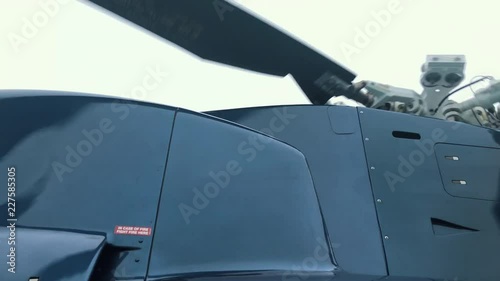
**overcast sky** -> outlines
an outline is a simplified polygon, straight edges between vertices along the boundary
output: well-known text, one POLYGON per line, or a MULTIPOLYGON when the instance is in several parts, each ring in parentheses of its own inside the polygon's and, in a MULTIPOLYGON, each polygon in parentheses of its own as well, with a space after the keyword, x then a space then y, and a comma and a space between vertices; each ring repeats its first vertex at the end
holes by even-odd
MULTIPOLYGON (((275 104, 309 103, 291 77, 283 78, 263 75, 204 61, 170 44, 131 27, 81 2, 66 0, 17 1, 0 0, 0 89, 42 89, 63 90, 131 97, 131 90, 142 84, 151 71, 163 73, 157 79, 157 83, 142 99, 201 111, 213 109, 275 104), (39 16, 47 11, 40 3, 57 3, 45 21, 39 16), (23 34, 28 24, 40 25, 27 34, 23 34)), ((500 5, 498 1, 488 0, 463 1, 451 0, 352 0, 348 1, 330 0, 238 0, 237 2, 328 55, 358 74, 357 80, 371 80, 421 91, 419 80, 421 67, 427 54, 465 54, 467 59, 466 82, 476 75, 491 75, 500 78, 500 43, 497 33, 500 28, 498 16, 500 5), (392 15, 388 20, 377 23, 381 30, 369 37, 363 46, 353 38, 372 26, 383 9, 392 15)), ((464 91, 458 99, 466 98, 470 91, 464 91)))

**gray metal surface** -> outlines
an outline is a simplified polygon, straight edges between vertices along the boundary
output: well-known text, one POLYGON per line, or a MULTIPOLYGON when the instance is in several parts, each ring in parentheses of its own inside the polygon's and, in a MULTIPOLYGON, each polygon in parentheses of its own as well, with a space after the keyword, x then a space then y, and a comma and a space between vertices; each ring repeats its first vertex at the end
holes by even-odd
POLYGON ((190 112, 178 112, 176 116, 155 234, 148 278, 155 278, 172 275, 240 271, 289 271, 290 278, 297 278, 292 271, 299 270, 305 271, 304 262, 306 258, 313 261, 314 265, 307 264, 308 270, 315 272, 332 272, 336 267, 333 263, 314 185, 304 155, 299 151, 279 141, 245 128, 190 112))
MULTIPOLYGON (((5 226, 7 222, 7 167, 16 167, 16 214, 18 228, 38 228, 59 231, 73 231, 91 233, 100 233, 107 238, 107 243, 116 247, 122 247, 123 257, 114 277, 145 278, 152 237, 144 235, 140 244, 137 236, 113 234, 116 226, 137 226, 154 228, 157 208, 175 110, 169 107, 161 107, 117 99, 97 97, 58 92, 23 91, 17 95, 5 90, 0 96, 0 128, 5 134, 0 140, 0 168, 5 184, 0 203, 0 225, 5 226)), ((18 265, 28 266, 29 262, 26 257, 19 257, 18 265)), ((49 246, 37 249, 32 247, 33 253, 53 250, 49 246)), ((61 275, 68 274, 65 267, 59 267, 61 275)), ((28 244, 20 239, 19 248, 28 244)))
POLYGON ((436 155, 445 190, 452 196, 493 201, 500 201, 500 188, 491 188, 500 184, 500 149, 496 148, 443 144, 437 144, 435 147, 436 155))
POLYGON ((11 281, 27 281, 34 277, 39 277, 41 281, 46 280, 59 280, 74 281, 89 280, 93 271, 98 256, 102 251, 105 241, 105 237, 101 235, 49 230, 18 228, 16 231, 16 240, 17 244, 8 244, 4 238, 9 236, 9 228, 2 227, 0 230, 1 243, 0 244, 0 250, 2 254, 2 270, 0 270, 0 280, 11 281), (13 262, 10 256, 15 256, 13 262), (15 247, 15 252, 10 251, 15 247), (11 268, 10 264, 16 265, 11 268))
MULTIPOLYGON (((377 201, 377 208, 390 275, 401 276, 429 277, 455 280, 497 281, 500 274, 500 214, 498 210, 498 202, 468 198, 454 197, 445 191, 435 152, 436 144, 440 144, 438 158, 443 156, 443 144, 455 144, 468 146, 500 148, 499 132, 464 124, 368 109, 360 109, 360 117, 373 191, 377 201), (394 131, 406 132, 407 136, 419 135, 420 139, 397 138, 392 135, 394 131)), ((487 171, 500 170, 500 162, 489 158, 487 171)), ((500 178, 496 181, 485 181, 491 191, 500 188, 500 178)), ((463 150, 455 150, 452 156, 456 154, 462 157, 471 153, 469 148, 463 146, 463 150)), ((480 154, 491 152, 490 148, 484 148, 480 154)), ((471 175, 472 171, 460 175, 466 177, 471 175)), ((472 159, 480 160, 475 155, 472 159)))
POLYGON ((333 247, 335 256, 341 268, 352 273, 372 275, 386 275, 386 267, 380 232, 377 220, 372 192, 370 185, 357 113, 355 108, 332 106, 305 106, 296 106, 267 107, 229 110, 208 113, 222 118, 236 122, 275 137, 298 148, 306 157, 311 171, 333 247))
MULTIPOLYGON (((6 90, 0 100, 0 126, 6 134, 0 141, 1 169, 16 167, 16 215, 20 239, 19 254, 35 259, 29 268, 19 268, 22 278, 36 273, 57 280, 88 277, 92 268, 97 279, 124 278, 128 280, 167 280, 180 274, 183 280, 203 279, 288 280, 417 280, 498 281, 500 274, 500 203, 498 190, 500 186, 500 132, 464 124, 364 108, 316 106, 284 106, 229 110, 209 113, 238 123, 173 108, 80 94, 22 91, 15 94, 6 90), (151 227, 153 236, 118 235, 112 231, 119 225, 151 227), (54 236, 64 243, 77 239, 83 242, 45 253, 55 243, 54 236), (186 217, 179 203, 191 203, 196 209, 186 217), (194 190, 197 186, 203 189, 205 199, 194 190), (333 252, 320 244, 329 241, 333 252), (253 128, 267 136, 242 126, 253 128)), ((6 225, 8 214, 4 212, 0 219, 6 225)), ((4 230, 0 234, 5 239, 10 233, 4 230)), ((0 208, 7 209, 7 203, 2 200, 0 208)))

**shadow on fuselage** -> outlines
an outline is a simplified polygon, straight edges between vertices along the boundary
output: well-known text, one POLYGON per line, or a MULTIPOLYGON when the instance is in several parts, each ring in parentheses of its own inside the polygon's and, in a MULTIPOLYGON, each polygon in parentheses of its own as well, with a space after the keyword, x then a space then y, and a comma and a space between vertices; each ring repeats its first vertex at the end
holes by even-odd
MULTIPOLYGON (((494 209, 493 208, 494 215, 496 219, 498 227, 500 228, 500 164, 498 165, 498 169, 497 192, 498 196, 496 202, 494 209)), ((491 133, 494 140, 497 144, 500 149, 500 131, 491 130, 490 133, 491 133)), ((500 158, 498 161, 500 162, 500 158)))
MULTIPOLYGON (((19 183, 20 178, 15 178, 16 201, 21 203, 17 204, 15 211, 15 217, 19 218, 33 206, 40 194, 45 191, 52 175, 52 169, 48 161, 48 158, 30 154, 23 154, 9 155, 12 153, 19 153, 18 146, 22 146, 23 142, 44 130, 57 131, 60 127, 70 126, 75 117, 79 114, 86 108, 91 105, 91 101, 84 101, 76 97, 38 96, 23 96, 3 99, 0 104, 0 118, 3 122, 0 127, 5 132, 4 136, 0 139, 0 163, 10 162, 6 164, 16 167, 21 162, 29 162, 36 163, 41 172, 40 175, 31 174, 22 178, 25 182, 23 188, 19 183)), ((6 198, 4 203, 0 205, 0 209, 6 211, 0 213, 0 225, 7 223, 9 202, 6 198)), ((15 174, 22 174, 16 170, 15 174)))
POLYGON ((72 118, 76 116, 81 111, 91 103, 88 102, 74 103, 68 102, 68 98, 48 97, 22 97, 3 100, 0 109, 0 119, 7 123, 10 119, 11 124, 6 124, 7 135, 0 138, 0 161, 4 160, 4 157, 17 145, 32 134, 38 131, 52 127, 59 127, 71 122, 72 118))

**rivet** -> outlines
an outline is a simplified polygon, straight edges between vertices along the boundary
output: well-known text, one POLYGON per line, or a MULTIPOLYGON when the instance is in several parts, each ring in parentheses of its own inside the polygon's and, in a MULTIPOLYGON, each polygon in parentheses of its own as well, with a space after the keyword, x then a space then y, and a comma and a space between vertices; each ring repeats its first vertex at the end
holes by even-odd
POLYGON ((389 239, 389 236, 385 235, 387 236, 384 236, 384 239, 387 240, 389 239))
POLYGON ((378 203, 382 203, 382 200, 381 199, 377 199, 376 202, 378 203))
POLYGON ((375 167, 371 166, 373 167, 370 167, 371 170, 375 170, 375 167))
POLYGON ((369 141, 369 138, 365 138, 365 141, 369 141))

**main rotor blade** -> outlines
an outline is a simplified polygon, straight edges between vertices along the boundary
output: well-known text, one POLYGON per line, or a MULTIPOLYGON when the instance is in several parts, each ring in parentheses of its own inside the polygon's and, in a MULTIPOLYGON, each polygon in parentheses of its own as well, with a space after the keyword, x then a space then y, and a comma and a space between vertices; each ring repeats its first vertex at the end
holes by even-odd
POLYGON ((262 73, 281 76, 292 75, 313 104, 324 104, 332 97, 332 93, 322 90, 315 82, 326 73, 336 76, 348 84, 355 78, 355 74, 268 24, 228 2, 221 0, 90 0, 90 1, 123 18, 142 27, 204 59, 237 67, 262 73))

